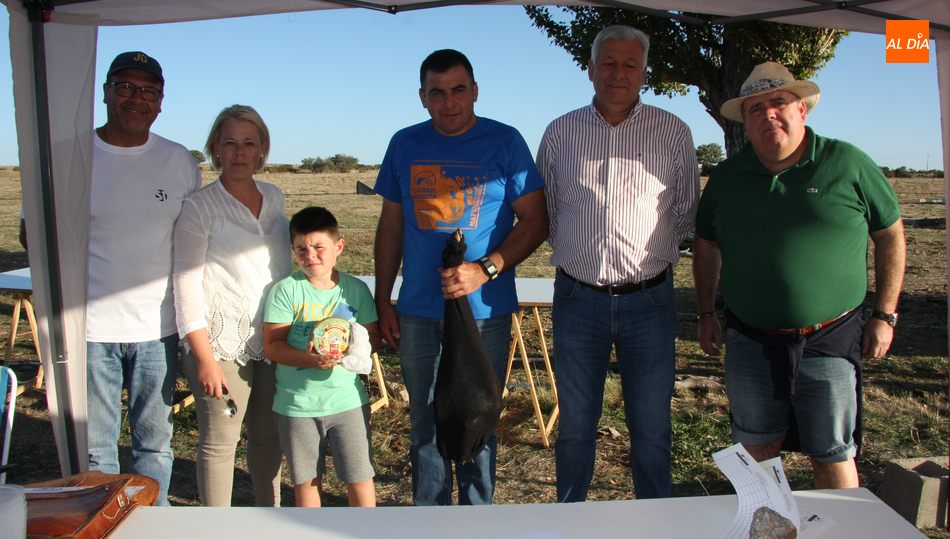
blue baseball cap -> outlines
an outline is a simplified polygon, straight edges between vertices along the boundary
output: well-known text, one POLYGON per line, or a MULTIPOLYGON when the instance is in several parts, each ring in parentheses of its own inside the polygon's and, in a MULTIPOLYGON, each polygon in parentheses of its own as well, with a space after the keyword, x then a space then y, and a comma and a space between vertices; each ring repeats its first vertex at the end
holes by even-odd
POLYGON ((145 71, 153 75, 162 83, 164 83, 162 69, 158 61, 143 52, 137 51, 131 51, 122 53, 116 56, 109 68, 107 75, 107 79, 116 72, 128 69, 137 69, 145 71))

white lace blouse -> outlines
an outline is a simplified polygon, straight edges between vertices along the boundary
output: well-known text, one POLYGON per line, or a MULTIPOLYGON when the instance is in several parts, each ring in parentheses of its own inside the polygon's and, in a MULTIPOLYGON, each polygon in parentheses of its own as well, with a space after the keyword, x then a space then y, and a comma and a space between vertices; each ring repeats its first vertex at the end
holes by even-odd
POLYGON ((259 219, 227 191, 218 179, 185 200, 174 231, 174 290, 177 327, 180 338, 202 328, 208 328, 210 342, 215 358, 220 361, 235 361, 242 365, 249 361, 264 359, 262 333, 263 304, 270 284, 290 274, 290 245, 287 219, 284 212, 284 198, 280 189, 269 183, 255 182, 263 197, 263 204, 259 219))

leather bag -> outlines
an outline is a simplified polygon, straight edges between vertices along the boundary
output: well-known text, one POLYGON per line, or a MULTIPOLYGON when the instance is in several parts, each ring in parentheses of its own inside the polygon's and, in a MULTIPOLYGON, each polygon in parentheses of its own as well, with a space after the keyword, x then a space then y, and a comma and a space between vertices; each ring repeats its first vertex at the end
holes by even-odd
POLYGON ((132 510, 140 505, 154 505, 158 495, 158 483, 150 477, 132 474, 107 474, 97 471, 90 471, 51 481, 24 485, 27 489, 27 539, 67 538, 72 539, 96 539, 108 536, 132 510), (62 491, 57 487, 73 487, 62 491))

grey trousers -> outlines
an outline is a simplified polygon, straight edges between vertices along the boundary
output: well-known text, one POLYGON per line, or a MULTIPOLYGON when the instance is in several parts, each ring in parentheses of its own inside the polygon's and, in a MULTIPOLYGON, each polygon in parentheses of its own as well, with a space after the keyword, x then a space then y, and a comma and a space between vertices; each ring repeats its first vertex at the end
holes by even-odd
POLYGON ((204 506, 231 506, 236 446, 240 438, 242 422, 247 425, 247 466, 253 483, 255 506, 280 506, 280 472, 282 455, 279 436, 272 409, 276 380, 275 365, 259 361, 252 361, 243 366, 227 361, 218 362, 224 373, 230 389, 229 397, 234 400, 238 411, 230 416, 225 413, 227 398, 221 400, 206 396, 198 382, 195 359, 191 354, 185 354, 182 366, 195 398, 199 429, 199 442, 197 452, 197 480, 200 499, 204 506))

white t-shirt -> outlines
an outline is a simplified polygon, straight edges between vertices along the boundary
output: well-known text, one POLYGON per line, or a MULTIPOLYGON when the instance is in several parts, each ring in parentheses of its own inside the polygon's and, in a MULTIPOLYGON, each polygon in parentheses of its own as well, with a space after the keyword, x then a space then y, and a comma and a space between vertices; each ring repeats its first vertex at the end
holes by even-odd
POLYGON ((95 135, 93 152, 88 270, 88 296, 86 312, 87 340, 92 342, 125 343, 155 340, 175 333, 176 327, 171 281, 173 228, 184 199, 200 188, 201 180, 195 158, 185 147, 149 132, 147 143, 136 147, 121 147, 108 144, 95 135))
POLYGON ((192 331, 207 327, 211 346, 216 360, 235 361, 242 365, 250 361, 264 359, 262 332, 263 304, 270 285, 288 275, 291 267, 289 232, 282 191, 274 185, 263 182, 254 182, 264 198, 259 218, 230 194, 218 180, 205 187, 185 201, 174 233, 174 288, 178 333, 183 338, 192 331))

